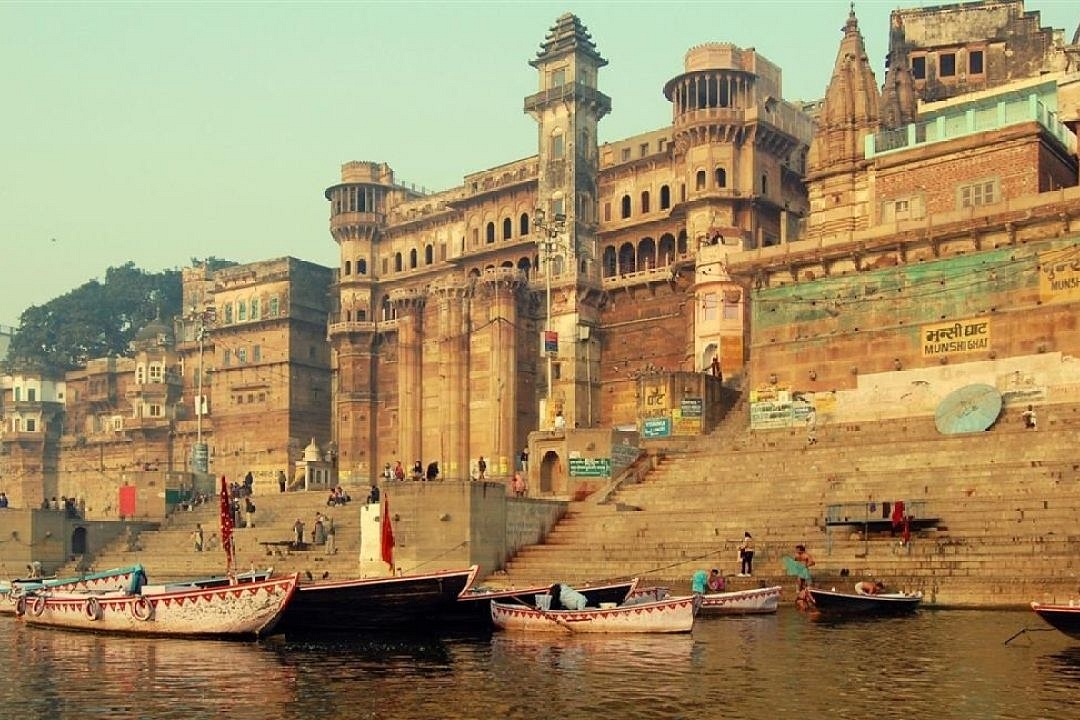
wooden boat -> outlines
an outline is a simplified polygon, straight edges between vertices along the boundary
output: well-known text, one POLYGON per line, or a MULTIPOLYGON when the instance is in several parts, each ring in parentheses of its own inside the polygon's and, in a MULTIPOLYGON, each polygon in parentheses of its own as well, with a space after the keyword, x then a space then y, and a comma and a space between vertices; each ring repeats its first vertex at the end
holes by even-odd
POLYGON ((63 578, 31 578, 15 579, 0 586, 5 601, 0 602, 0 613, 15 614, 19 597, 37 592, 43 589, 67 592, 122 592, 137 593, 146 581, 146 574, 142 565, 137 564, 93 573, 63 578))
POLYGON ((474 580, 479 567, 475 565, 466 569, 378 578, 323 582, 301 585, 279 622, 276 631, 288 634, 337 634, 364 631, 408 630, 423 631, 442 627, 444 614, 452 612, 458 597, 474 580))
POLYGON ((298 587, 299 575, 293 574, 272 579, 208 588, 191 586, 149 595, 124 592, 101 593, 42 590, 20 599, 19 615, 24 622, 31 625, 100 632, 150 636, 217 637, 256 637, 266 634, 280 617, 298 587))
POLYGON ((521 603, 491 602, 491 620, 497 629, 512 631, 570 633, 670 633, 691 632, 693 625, 698 603, 694 596, 685 596, 650 602, 631 602, 613 607, 589 608, 582 610, 543 610, 521 603))
POLYGON ((226 575, 218 576, 211 576, 187 581, 183 581, 161 584, 147 584, 142 586, 140 592, 145 595, 158 594, 192 587, 205 588, 222 587, 242 583, 260 581, 268 579, 273 576, 273 567, 261 570, 253 570, 231 576, 226 575))
POLYGON ((1056 604, 1032 602, 1031 607, 1036 614, 1055 629, 1076 640, 1080 640, 1080 605, 1072 603, 1066 604, 1056 604))
MULTIPOLYGON (((519 589, 492 590, 480 588, 467 590, 459 596, 455 606, 446 616, 446 622, 452 626, 455 622, 462 625, 490 627, 491 621, 490 602, 494 600, 500 602, 534 604, 537 595, 554 595, 551 585, 519 589)), ((600 607, 601 603, 623 604, 636 589, 638 580, 635 578, 628 581, 579 587, 574 587, 575 591, 585 596, 588 606, 600 607)))
POLYGON ((823 614, 852 615, 898 615, 914 612, 919 606, 923 597, 921 592, 909 593, 891 593, 865 594, 841 592, 810 587, 808 591, 813 600, 816 611, 823 614))
POLYGON ((781 594, 781 585, 762 588, 702 595, 699 611, 701 615, 731 615, 776 613, 781 594))

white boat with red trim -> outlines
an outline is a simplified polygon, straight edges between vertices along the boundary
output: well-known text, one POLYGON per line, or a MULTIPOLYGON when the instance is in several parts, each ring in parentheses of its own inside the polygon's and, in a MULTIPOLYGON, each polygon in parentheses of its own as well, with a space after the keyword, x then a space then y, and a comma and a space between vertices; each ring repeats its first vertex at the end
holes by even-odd
POLYGON ((119 592, 96 593, 43 590, 19 600, 16 613, 29 625, 99 632, 154 636, 253 638, 268 634, 280 617, 298 587, 299 575, 293 574, 276 578, 207 588, 192 586, 150 594, 119 592))
POLYGON ((520 602, 511 604, 494 601, 490 604, 492 621, 497 629, 511 631, 571 633, 684 633, 692 630, 699 601, 693 595, 648 602, 633 601, 613 607, 587 608, 580 610, 545 610, 520 602))
POLYGON ((0 614, 15 614, 18 600, 21 596, 35 593, 43 589, 61 592, 119 592, 136 593, 146 583, 146 574, 142 565, 137 564, 98 572, 62 578, 23 578, 3 582, 0 586, 0 593, 5 601, 0 603, 0 614))
POLYGON ((761 588, 701 595, 701 603, 699 611, 700 615, 730 615, 767 614, 777 612, 782 590, 780 585, 761 588))

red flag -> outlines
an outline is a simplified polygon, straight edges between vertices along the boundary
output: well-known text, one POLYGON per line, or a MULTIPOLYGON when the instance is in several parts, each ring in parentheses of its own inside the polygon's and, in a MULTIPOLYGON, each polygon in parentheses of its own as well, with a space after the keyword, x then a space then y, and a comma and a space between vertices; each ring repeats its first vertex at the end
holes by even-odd
POLYGON ((222 546, 225 551, 227 559, 227 569, 231 574, 233 566, 233 544, 232 540, 233 530, 233 517, 226 478, 223 474, 221 478, 220 503, 220 516, 221 538, 222 546))
POLYGON ((388 500, 386 493, 383 493, 380 515, 381 535, 381 556, 382 560, 390 565, 391 571, 394 569, 393 562, 394 537, 391 520, 389 515, 388 500))

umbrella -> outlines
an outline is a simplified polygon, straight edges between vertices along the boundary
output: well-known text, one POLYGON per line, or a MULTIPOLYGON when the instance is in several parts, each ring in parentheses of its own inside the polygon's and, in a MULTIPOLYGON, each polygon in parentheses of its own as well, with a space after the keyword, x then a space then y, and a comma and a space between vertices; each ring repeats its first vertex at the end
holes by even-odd
POLYGON ((1002 400, 1000 393, 992 386, 984 384, 972 384, 960 388, 947 395, 939 404, 935 412, 935 424, 941 434, 954 434, 978 432, 984 431, 994 423, 1001 412, 1002 400))

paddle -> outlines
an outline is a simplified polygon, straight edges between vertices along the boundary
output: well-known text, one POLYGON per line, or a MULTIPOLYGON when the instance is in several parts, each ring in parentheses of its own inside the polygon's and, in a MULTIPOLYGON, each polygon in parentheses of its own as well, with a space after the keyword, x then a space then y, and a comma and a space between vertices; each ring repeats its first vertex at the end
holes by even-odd
POLYGON ((545 618, 559 625, 572 633, 576 631, 570 624, 558 617, 551 614, 550 611, 546 611, 538 606, 531 605, 516 595, 512 598, 526 607, 539 613, 545 618))

